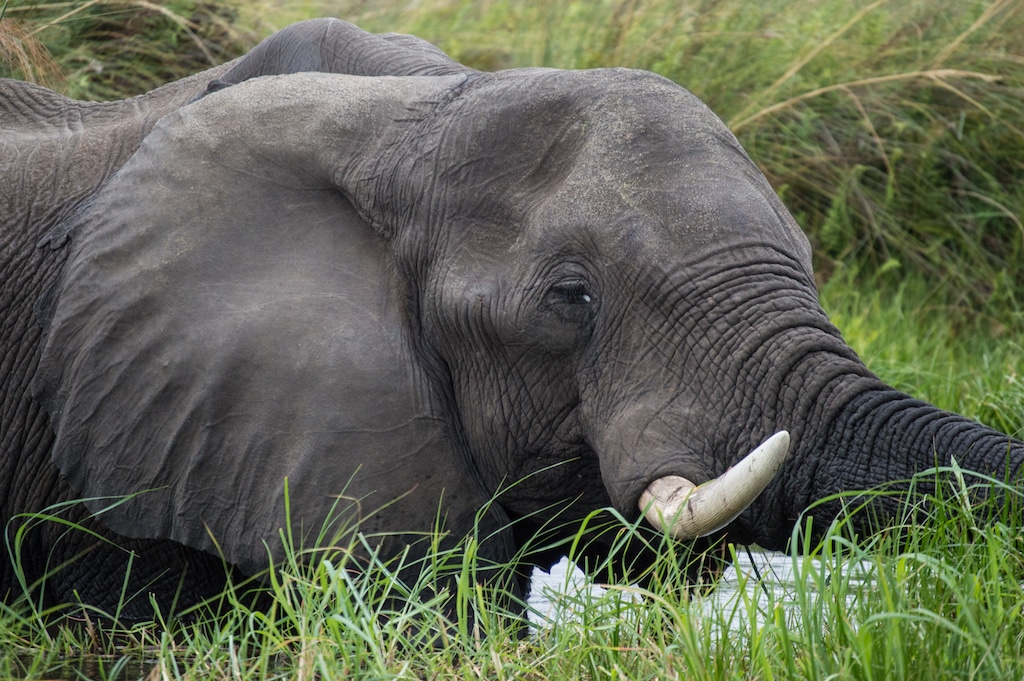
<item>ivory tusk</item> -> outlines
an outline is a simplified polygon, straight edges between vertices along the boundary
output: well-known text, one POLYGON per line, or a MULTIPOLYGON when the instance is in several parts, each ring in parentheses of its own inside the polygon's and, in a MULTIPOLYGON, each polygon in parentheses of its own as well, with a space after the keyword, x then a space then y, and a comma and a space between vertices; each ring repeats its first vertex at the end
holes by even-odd
POLYGON ((684 540, 705 536, 719 530, 733 520, 758 496, 773 478, 787 456, 790 442, 789 432, 783 430, 774 434, 739 462, 720 476, 699 485, 679 476, 666 476, 653 481, 641 495, 639 505, 649 523, 658 529, 669 532, 675 539, 684 540))

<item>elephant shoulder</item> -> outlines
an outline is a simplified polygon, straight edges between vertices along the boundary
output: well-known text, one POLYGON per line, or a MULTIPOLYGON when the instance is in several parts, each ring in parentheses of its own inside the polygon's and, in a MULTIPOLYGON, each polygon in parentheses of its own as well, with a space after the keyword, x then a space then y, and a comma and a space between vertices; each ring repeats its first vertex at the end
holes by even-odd
POLYGON ((417 37, 399 34, 371 34, 341 19, 319 18, 295 23, 271 35, 240 59, 221 77, 211 82, 206 92, 213 92, 260 76, 290 74, 304 72, 320 72, 372 77, 385 76, 438 76, 468 74, 475 71, 457 62, 437 47, 417 37))

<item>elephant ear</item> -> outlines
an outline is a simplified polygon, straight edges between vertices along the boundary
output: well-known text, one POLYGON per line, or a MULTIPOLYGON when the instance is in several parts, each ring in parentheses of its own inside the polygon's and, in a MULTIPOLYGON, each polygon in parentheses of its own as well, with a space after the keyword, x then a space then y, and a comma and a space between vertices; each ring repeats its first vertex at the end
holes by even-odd
MULTIPOLYGON (((86 498, 133 495, 100 517, 112 529, 127 536, 171 539, 224 556, 249 573, 267 566, 267 544, 277 558, 279 531, 317 532, 339 498, 342 522, 359 518, 367 529, 429 530, 441 495, 463 501, 450 512, 470 517, 482 501, 448 442, 443 416, 414 353, 404 309, 405 290, 392 265, 387 243, 352 204, 353 187, 366 185, 375 158, 439 96, 462 79, 371 79, 317 73, 258 79, 211 95, 163 119, 131 159, 97 196, 72 231, 72 251, 47 310, 46 337, 34 393, 49 411, 56 438, 53 459, 70 484, 86 498)), ((95 511, 110 505, 110 499, 90 502, 95 511)))

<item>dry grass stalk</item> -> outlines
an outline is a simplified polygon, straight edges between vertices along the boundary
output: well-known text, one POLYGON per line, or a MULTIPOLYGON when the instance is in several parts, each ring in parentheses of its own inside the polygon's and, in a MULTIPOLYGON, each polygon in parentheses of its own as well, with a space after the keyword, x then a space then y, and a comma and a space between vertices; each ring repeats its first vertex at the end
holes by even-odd
POLYGON ((729 120, 729 126, 734 132, 766 116, 792 107, 796 104, 831 92, 848 90, 857 87, 918 79, 929 79, 941 86, 950 89, 983 111, 988 111, 985 107, 948 83, 946 79, 962 78, 977 79, 989 83, 998 82, 1002 79, 998 76, 978 72, 952 69, 932 69, 860 79, 844 83, 839 83, 815 89, 766 107, 744 118, 729 120))
POLYGON ((52 57, 43 45, 33 36, 34 32, 29 30, 29 25, 22 21, 7 18, 0 20, 0 73, 7 76, 12 76, 52 88, 58 85, 63 79, 63 72, 60 66, 52 57))

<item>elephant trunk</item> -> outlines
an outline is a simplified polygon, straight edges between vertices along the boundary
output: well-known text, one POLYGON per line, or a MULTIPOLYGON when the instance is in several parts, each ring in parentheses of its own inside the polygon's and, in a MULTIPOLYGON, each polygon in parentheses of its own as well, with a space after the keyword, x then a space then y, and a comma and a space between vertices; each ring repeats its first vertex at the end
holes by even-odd
MULTIPOLYGON (((1019 480, 1024 460, 1024 443, 964 417, 937 408, 872 380, 872 385, 854 381, 861 389, 845 399, 824 400, 840 404, 824 414, 830 414, 796 436, 796 446, 782 474, 776 479, 742 523, 752 534, 739 540, 755 542, 767 548, 785 548, 793 526, 804 514, 813 516, 813 535, 823 532, 851 501, 838 495, 870 489, 883 489, 897 494, 882 494, 871 500, 868 511, 853 518, 856 531, 868 533, 879 529, 903 512, 911 482, 916 474, 956 462, 961 469, 1009 481, 1019 480)), ((916 491, 928 491, 921 485, 915 486, 916 491)))

